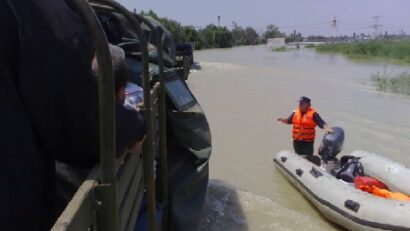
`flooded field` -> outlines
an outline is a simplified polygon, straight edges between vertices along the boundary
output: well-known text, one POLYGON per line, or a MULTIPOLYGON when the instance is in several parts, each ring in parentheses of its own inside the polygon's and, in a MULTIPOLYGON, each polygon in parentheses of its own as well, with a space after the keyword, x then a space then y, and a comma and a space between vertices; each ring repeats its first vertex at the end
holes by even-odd
MULTIPOLYGON (((356 63, 339 56, 317 54, 313 50, 303 49, 284 52, 272 52, 263 46, 199 51, 194 55, 202 70, 195 70, 191 73, 188 83, 207 115, 212 130, 213 151, 210 168, 210 182, 201 230, 337 230, 341 229, 325 220, 309 202, 276 171, 272 161, 274 155, 282 149, 292 150, 291 135, 291 128, 276 121, 278 117, 287 117, 297 105, 296 100, 304 94, 312 99, 312 105, 330 126, 338 126, 344 128, 346 135, 343 154, 348 154, 355 150, 364 150, 386 156, 394 160, 410 165, 410 97, 390 94, 376 91, 371 80, 372 75, 383 72, 396 73, 410 70, 410 67, 385 65, 380 63, 356 63)), ((319 128, 315 144, 316 150, 324 133, 319 128)))

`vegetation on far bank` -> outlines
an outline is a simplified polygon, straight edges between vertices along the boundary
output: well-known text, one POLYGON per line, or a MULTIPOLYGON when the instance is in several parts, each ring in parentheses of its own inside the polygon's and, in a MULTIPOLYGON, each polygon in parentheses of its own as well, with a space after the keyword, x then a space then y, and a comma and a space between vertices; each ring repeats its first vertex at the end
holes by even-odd
MULTIPOLYGON (((401 40, 397 41, 387 40, 372 40, 368 41, 353 43, 345 43, 323 44, 316 47, 316 51, 330 53, 340 53, 345 55, 349 58, 363 60, 378 60, 409 65, 410 63, 410 40, 401 40)), ((386 92, 405 95, 410 95, 410 72, 404 72, 396 75, 389 75, 385 73, 378 73, 372 76, 371 80, 375 83, 376 90, 386 92)))
POLYGON ((352 43, 345 43, 323 44, 316 47, 316 51, 320 52, 335 53, 341 53, 352 59, 380 59, 388 61, 405 63, 410 65, 410 40, 393 41, 387 40, 371 40, 367 41, 352 43))
POLYGON ((283 52, 287 51, 287 48, 284 46, 280 47, 272 48, 272 51, 277 52, 283 52))
POLYGON ((260 36, 253 27, 242 27, 234 23, 234 28, 231 30, 224 26, 218 26, 211 24, 201 28, 196 28, 193 26, 183 26, 178 21, 164 17, 159 17, 154 11, 150 10, 147 12, 141 11, 140 14, 145 16, 149 16, 160 22, 173 36, 176 43, 189 42, 195 44, 195 49, 214 48, 224 48, 243 45, 255 45, 265 43, 268 38, 285 37, 286 42, 302 41, 303 39, 301 34, 294 31, 289 36, 279 31, 278 27, 274 25, 267 25, 265 32, 260 36))
POLYGON ((304 46, 306 48, 311 49, 316 47, 315 44, 308 44, 304 46))
POLYGON ((376 90, 385 92, 389 92, 399 94, 406 95, 410 95, 410 73, 408 72, 404 72, 394 76, 389 76, 386 74, 381 74, 379 73, 372 76, 372 80, 375 84, 376 90))

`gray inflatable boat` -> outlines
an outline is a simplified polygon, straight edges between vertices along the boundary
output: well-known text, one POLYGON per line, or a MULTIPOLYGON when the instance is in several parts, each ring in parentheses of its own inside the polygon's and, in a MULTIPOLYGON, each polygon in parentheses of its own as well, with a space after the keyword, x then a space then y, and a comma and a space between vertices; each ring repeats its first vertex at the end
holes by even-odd
MULTIPOLYGON (((324 216, 330 220, 350 230, 410 230, 410 201, 401 201, 379 197, 355 188, 354 184, 343 181, 330 174, 324 167, 319 166, 296 154, 290 151, 280 151, 274 159, 276 167, 288 181, 294 185, 301 193, 317 207, 324 216)), ((363 166, 364 174, 380 180, 387 185, 391 191, 399 191, 410 196, 410 169, 402 165, 375 154, 368 153, 361 151, 357 151, 351 154, 356 157, 360 157, 359 161, 363 166)))

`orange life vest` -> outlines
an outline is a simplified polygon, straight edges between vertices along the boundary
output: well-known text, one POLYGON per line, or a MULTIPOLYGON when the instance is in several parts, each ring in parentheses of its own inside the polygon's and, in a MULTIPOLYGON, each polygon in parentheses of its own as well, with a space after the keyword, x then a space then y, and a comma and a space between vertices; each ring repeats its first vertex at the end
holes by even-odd
POLYGON ((407 195, 399 192, 392 192, 386 189, 380 189, 374 186, 373 185, 373 189, 372 194, 380 197, 384 197, 384 198, 397 200, 402 201, 410 201, 410 196, 407 195))
POLYGON ((315 128, 317 125, 313 118, 314 113, 315 115, 315 111, 313 108, 309 107, 306 113, 302 115, 302 114, 299 108, 296 108, 292 120, 293 127, 292 132, 292 136, 294 140, 313 141, 314 141, 315 137, 315 128))

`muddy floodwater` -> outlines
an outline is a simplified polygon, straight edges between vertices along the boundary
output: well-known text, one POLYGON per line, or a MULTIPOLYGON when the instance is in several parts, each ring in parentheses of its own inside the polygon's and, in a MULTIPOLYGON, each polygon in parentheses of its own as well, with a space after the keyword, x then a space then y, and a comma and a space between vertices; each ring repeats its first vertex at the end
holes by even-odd
MULTIPOLYGON (((325 220, 311 204, 291 185, 283 178, 275 168, 272 161, 275 154, 284 149, 292 150, 291 135, 291 127, 275 121, 280 117, 287 117, 297 105, 296 100, 303 95, 312 98, 312 105, 329 125, 343 127, 346 135, 343 154, 348 154, 355 150, 363 150, 379 154, 410 166, 410 97, 376 91, 371 80, 371 76, 378 73, 399 73, 403 71, 410 71, 410 67, 388 65, 380 63, 360 63, 348 60, 342 56, 320 54, 308 49, 293 50, 286 52, 272 52, 264 46, 199 51, 195 53, 195 61, 199 62, 201 69, 192 71, 188 83, 206 113, 211 127, 213 148, 210 164, 210 181, 206 206, 200 230, 340 230, 341 228, 325 220)), ((324 134, 323 130, 317 129, 316 151, 324 134)))

